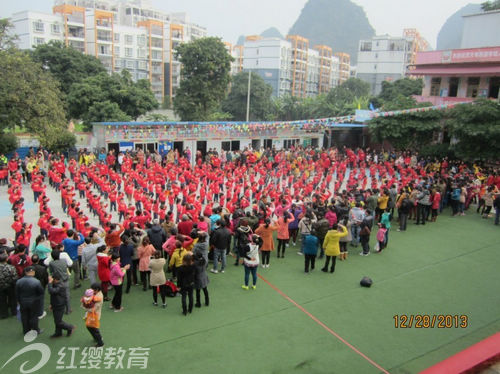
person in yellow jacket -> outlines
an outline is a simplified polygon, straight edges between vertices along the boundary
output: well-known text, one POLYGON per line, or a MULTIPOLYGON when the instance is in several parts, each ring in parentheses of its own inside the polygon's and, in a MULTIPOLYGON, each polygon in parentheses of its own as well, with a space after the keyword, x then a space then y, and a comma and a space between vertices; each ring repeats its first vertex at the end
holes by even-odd
POLYGON ((339 239, 348 235, 347 228, 342 225, 334 224, 331 229, 327 233, 324 239, 323 246, 324 251, 326 258, 324 267, 320 270, 327 273, 330 260, 332 258, 332 263, 330 271, 332 274, 335 270, 336 259, 340 252, 339 239))
POLYGON ((182 262, 184 257, 190 251, 187 251, 179 240, 177 240, 176 243, 176 247, 171 257, 169 262, 169 266, 172 271, 172 274, 174 278, 176 278, 178 269, 182 266, 182 262))

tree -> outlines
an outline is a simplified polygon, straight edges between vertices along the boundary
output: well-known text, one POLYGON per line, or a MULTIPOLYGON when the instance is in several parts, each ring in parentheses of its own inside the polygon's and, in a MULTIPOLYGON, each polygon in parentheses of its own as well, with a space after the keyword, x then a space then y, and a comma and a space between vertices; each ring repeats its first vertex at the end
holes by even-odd
POLYGON ((68 110, 71 117, 82 119, 88 128, 92 122, 113 121, 128 121, 157 108, 158 104, 152 92, 149 81, 145 80, 140 80, 134 83, 128 71, 123 70, 121 74, 117 74, 109 75, 103 72, 98 75, 88 77, 77 83, 73 84, 67 98, 68 110))
POLYGON ((18 40, 18 36, 12 33, 13 26, 9 20, 5 18, 0 20, 0 50, 4 51, 5 50, 12 49, 16 47, 16 41, 18 40))
POLYGON ((63 105, 60 98, 62 94, 59 90, 57 81, 37 63, 33 62, 28 54, 14 49, 6 51, 0 51, 0 116, 2 120, 0 124, 0 131, 7 130, 13 131, 17 127, 37 135, 42 143, 50 137, 56 136, 67 127, 63 105))
POLYGON ((437 110, 429 110, 431 111, 414 112, 392 116, 374 118, 368 124, 370 133, 375 141, 380 142, 387 140, 398 150, 410 149, 415 150, 432 143, 434 132, 443 130, 444 124, 443 120, 444 112, 437 110))
POLYGON ((202 121, 207 119, 211 113, 219 110, 221 102, 225 97, 230 80, 230 64, 233 59, 228 53, 225 46, 219 38, 211 37, 206 37, 195 40, 188 43, 181 44, 175 49, 175 54, 182 64, 182 74, 179 88, 176 93, 174 100, 174 109, 183 121, 202 121))
POLYGON ((45 136, 39 140, 42 146, 52 152, 64 152, 74 148, 76 142, 76 138, 74 134, 65 129, 64 130, 51 128, 46 136, 45 136))
POLYGON ((487 1, 482 3, 481 6, 481 8, 485 11, 490 11, 500 9, 500 0, 490 0, 492 1, 487 1))
POLYGON ((112 102, 108 100, 95 102, 91 105, 88 111, 84 117, 86 122, 90 124, 92 122, 128 122, 132 118, 122 111, 116 102, 112 102))
POLYGON ((416 102, 412 97, 412 95, 421 95, 424 84, 422 79, 416 79, 404 78, 392 82, 382 81, 382 90, 378 97, 379 103, 381 103, 384 110, 405 109, 415 107, 416 102))
POLYGON ((450 133, 457 143, 453 145, 455 153, 462 158, 472 160, 497 160, 500 153, 500 104, 486 99, 480 99, 471 104, 464 104, 456 106, 449 111, 449 120, 448 125, 450 133))
MULTIPOLYGON (((272 104, 271 100, 272 90, 272 86, 266 83, 262 77, 255 73, 251 73, 250 110, 249 116, 251 121, 260 120, 265 120, 269 119, 272 104)), ((230 93, 222 104, 222 109, 231 114, 232 118, 237 121, 244 121, 246 117, 248 82, 248 72, 242 72, 233 77, 233 80, 230 93)))
POLYGON ((18 141, 16 136, 12 133, 5 133, 2 131, 0 131, 0 154, 6 154, 15 150, 18 146, 18 141))
POLYGON ((168 116, 160 113, 150 113, 146 115, 145 119, 146 121, 155 122, 168 122, 169 120, 168 116))
POLYGON ((89 77, 105 73, 106 71, 100 60, 93 56, 84 54, 74 48, 66 47, 61 41, 51 41, 50 43, 38 45, 32 53, 33 59, 41 64, 59 81, 61 90, 67 95, 70 92, 72 84, 80 82, 89 77))
POLYGON ((365 109, 367 106, 370 88, 369 84, 357 78, 350 78, 339 86, 335 87, 328 93, 327 100, 332 111, 332 116, 340 116, 354 114, 355 110, 362 105, 365 109))

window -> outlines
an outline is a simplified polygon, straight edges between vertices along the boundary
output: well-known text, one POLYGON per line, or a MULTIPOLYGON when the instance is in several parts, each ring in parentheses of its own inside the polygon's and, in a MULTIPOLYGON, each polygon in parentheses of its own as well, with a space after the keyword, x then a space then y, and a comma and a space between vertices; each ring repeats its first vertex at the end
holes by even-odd
POLYGON ((60 32, 60 26, 57 24, 51 24, 51 30, 52 34, 59 34, 60 32))
POLYGON ((40 20, 38 21, 34 21, 33 24, 33 28, 35 32, 44 32, 44 23, 40 20))
POLYGON ((361 47, 361 51, 371 51, 372 49, 372 43, 371 41, 369 42, 362 42, 361 47))
POLYGON ((161 60, 162 58, 162 52, 160 51, 152 51, 152 59, 154 59, 161 60))
POLYGON ((120 34, 118 33, 114 33, 114 42, 119 43, 120 41, 120 34))
POLYGON ((139 9, 137 8, 133 8, 133 14, 135 15, 139 15, 140 13, 139 9))
POLYGON ((431 84, 430 95, 433 96, 438 96, 440 95, 440 91, 441 79, 440 77, 436 78, 432 78, 431 80, 431 84))
POLYGON ((146 37, 143 35, 139 35, 141 36, 137 36, 137 44, 140 46, 145 46, 146 44, 146 37))
POLYGON ((126 8, 126 15, 131 15, 132 11, 131 13, 131 8, 126 8))
POLYGON ((119 56, 120 54, 120 47, 116 46, 114 48, 114 55, 119 56))
POLYGON ((133 57, 133 49, 131 48, 125 48, 125 57, 133 57))
POLYGON ((478 96, 479 85, 480 79, 479 77, 469 77, 468 80, 467 90, 467 94, 466 97, 470 97, 474 98, 478 96))
POLYGON ((239 151, 240 149, 240 141, 231 141, 231 151, 239 151))
POLYGON ((125 35, 125 44, 130 45, 133 43, 133 36, 131 35, 125 35))
POLYGON ((448 96, 451 97, 457 97, 459 84, 459 78, 457 77, 451 77, 449 80, 449 87, 448 96))
POLYGON ((147 65, 145 61, 139 61, 138 66, 138 68, 142 70, 146 70, 147 69, 147 65))
POLYGON ((45 43, 45 39, 44 38, 40 38, 36 37, 34 39, 34 45, 37 46, 45 43))
POLYGON ((133 69, 134 67, 134 61, 132 60, 128 60, 126 64, 127 69, 133 69))

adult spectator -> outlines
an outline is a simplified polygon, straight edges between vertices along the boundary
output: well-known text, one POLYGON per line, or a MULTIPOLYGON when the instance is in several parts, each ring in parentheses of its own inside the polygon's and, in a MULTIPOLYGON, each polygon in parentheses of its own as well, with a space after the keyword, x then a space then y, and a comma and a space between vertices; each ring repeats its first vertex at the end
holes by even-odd
POLYGON ((68 273, 69 269, 73 264, 73 262, 67 253, 61 252, 62 248, 62 245, 58 245, 51 253, 50 257, 45 260, 45 265, 48 266, 50 275, 58 275, 62 285, 65 287, 66 297, 66 312, 68 315, 71 311, 70 300, 69 281, 69 277, 68 273))
POLYGON ((44 293, 43 288, 39 280, 34 277, 35 273, 35 270, 33 266, 29 266, 24 269, 24 277, 18 280, 15 287, 16 297, 20 307, 21 320, 23 327, 23 334, 25 334, 29 331, 33 330, 40 334, 43 332, 38 326, 40 306, 40 300, 44 293))
POLYGON ((360 241, 359 234, 361 228, 360 227, 361 224, 365 218, 365 212, 361 207, 361 203, 357 202, 359 203, 356 203, 355 207, 351 209, 350 213, 350 219, 352 223, 351 229, 352 237, 352 241, 351 245, 355 247, 357 247, 360 241))
MULTIPOLYGON (((35 278, 39 280, 44 290, 45 295, 45 290, 49 281, 48 276, 47 268, 39 262, 41 261, 38 255, 35 254, 31 256, 33 266, 35 270, 35 278)), ((44 297, 42 297, 40 301, 40 312, 39 319, 46 317, 46 312, 44 309, 44 297)))
POLYGON ((55 333, 50 338, 56 338, 62 336, 62 330, 66 330, 68 338, 71 335, 75 328, 76 327, 67 323, 62 320, 64 311, 66 304, 66 297, 65 288, 62 284, 58 274, 56 274, 48 280, 51 280, 48 284, 48 291, 50 295, 50 303, 52 310, 54 320, 55 328, 55 333))
POLYGON ((67 238, 62 241, 63 247, 64 245, 64 250, 69 256, 72 261, 72 265, 70 267, 74 275, 73 283, 74 289, 81 287, 80 280, 80 268, 78 260, 78 247, 84 243, 84 238, 82 234, 74 231, 71 229, 67 231, 67 238))
POLYGON ((224 273, 226 265, 226 251, 230 248, 231 240, 231 232, 227 229, 225 221, 219 219, 216 224, 219 227, 213 233, 210 239, 210 243, 214 248, 214 252, 213 267, 211 270, 212 273, 218 273, 218 266, 219 258, 221 261, 221 267, 220 272, 224 273))
POLYGON ((160 225, 158 219, 154 219, 153 222, 153 226, 149 229, 146 231, 150 240, 151 244, 155 247, 156 250, 161 252, 163 243, 166 241, 167 237, 166 233, 160 225))
POLYGON ((5 252, 0 254, 0 320, 8 317, 9 308, 12 316, 16 316, 16 312, 15 285, 18 275, 16 270, 14 266, 7 263, 8 256, 5 252))

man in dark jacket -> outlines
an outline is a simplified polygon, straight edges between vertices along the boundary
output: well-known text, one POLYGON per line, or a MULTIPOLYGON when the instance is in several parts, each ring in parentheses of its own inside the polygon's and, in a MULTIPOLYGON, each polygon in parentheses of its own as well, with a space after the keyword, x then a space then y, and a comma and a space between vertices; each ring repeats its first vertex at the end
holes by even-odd
POLYGON ((324 257, 323 242, 326 235, 329 230, 330 226, 328 221, 325 217, 320 215, 318 221, 313 223, 312 228, 316 233, 316 235, 318 239, 318 244, 320 248, 320 254, 319 259, 322 259, 324 257))
POLYGON ((76 327, 67 323, 62 320, 63 316, 66 306, 66 292, 65 288, 60 281, 59 275, 55 274, 53 277, 49 278, 48 291, 50 295, 50 302, 52 309, 54 319, 55 329, 55 333, 50 337, 53 338, 62 337, 62 330, 67 330, 67 336, 71 335, 75 328, 76 327))
POLYGON ((148 230, 147 231, 148 236, 152 245, 154 246, 157 251, 162 251, 162 246, 166 240, 167 238, 166 234, 162 227, 160 225, 158 219, 154 219, 156 220, 153 220, 153 226, 148 230))
MULTIPOLYGON (((35 278, 39 280, 44 290, 44 295, 48 282, 48 275, 47 268, 39 263, 40 262, 39 257, 36 253, 32 257, 32 263, 35 270, 35 278)), ((40 300, 40 312, 39 319, 41 319, 45 317, 47 313, 45 312, 44 307, 44 297, 42 296, 40 300)))
POLYGON ((35 270, 33 266, 29 266, 24 269, 24 277, 18 280, 15 287, 17 300, 20 306, 20 311, 23 328, 23 334, 25 334, 31 330, 35 330, 39 335, 42 331, 38 328, 38 318, 40 310, 40 298, 43 297, 44 291, 40 281, 34 277, 35 273, 35 270))
POLYGON ((211 270, 212 273, 218 273, 218 265, 219 257, 221 260, 221 268, 220 272, 223 273, 226 265, 226 251, 230 248, 231 238, 232 236, 230 231, 226 227, 225 221, 221 220, 216 221, 217 230, 213 231, 212 235, 210 239, 210 243, 214 248, 213 268, 211 270))
POLYGON ((17 312, 16 308, 15 289, 15 284, 18 277, 15 267, 7 263, 8 258, 8 254, 4 252, 5 253, 0 253, 0 319, 8 318, 8 309, 10 309, 12 316, 15 316, 17 312))

